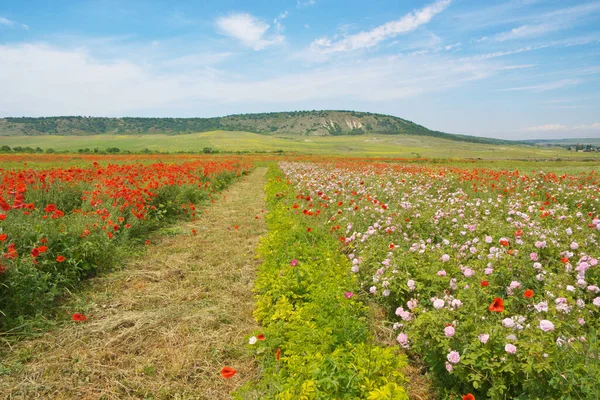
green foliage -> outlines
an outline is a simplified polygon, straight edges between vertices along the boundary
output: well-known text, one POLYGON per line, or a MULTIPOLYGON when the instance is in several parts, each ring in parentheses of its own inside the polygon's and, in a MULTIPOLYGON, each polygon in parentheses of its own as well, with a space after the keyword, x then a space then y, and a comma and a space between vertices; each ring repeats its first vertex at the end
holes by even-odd
POLYGON ((202 150, 203 153, 206 154, 215 154, 219 152, 219 151, 214 149, 210 147, 204 147, 202 150))
POLYGON ((262 379, 246 386, 237 393, 237 398, 244 398, 249 393, 261 393, 261 398, 287 399, 408 399, 402 384, 406 381, 400 370, 406 363, 405 357, 393 348, 382 348, 372 344, 368 323, 369 310, 358 298, 345 298, 344 292, 359 291, 357 279, 348 273, 347 259, 339 252, 339 244, 322 228, 314 228, 310 233, 305 223, 290 210, 294 195, 280 173, 272 169, 269 173, 269 182, 266 187, 269 210, 267 220, 269 232, 262 242, 259 250, 264 260, 255 283, 257 298, 256 319, 261 323, 266 340, 258 342, 253 348, 259 360, 262 379), (276 360, 277 349, 281 350, 281 360, 276 360))
POLYGON ((59 219, 37 219, 35 225, 31 225, 32 218, 12 218, 2 226, 4 232, 10 232, 11 236, 18 237, 17 250, 24 254, 13 262, 0 277, 1 288, 0 293, 0 309, 5 317, 0 326, 4 329, 18 325, 25 317, 43 314, 52 308, 54 300, 73 288, 83 279, 100 271, 106 270, 117 262, 117 258, 123 254, 125 244, 122 238, 112 241, 102 232, 94 232, 82 239, 80 235, 86 226, 86 217, 71 214, 59 219), (48 251, 37 258, 36 262, 24 252, 39 244, 42 238, 53 244, 48 251), (60 255, 67 259, 61 263, 57 263, 56 258, 60 255))
POLYGON ((336 122, 332 123, 334 124, 329 125, 327 129, 328 129, 330 135, 335 135, 333 136, 341 135, 344 133, 340 124, 336 122))

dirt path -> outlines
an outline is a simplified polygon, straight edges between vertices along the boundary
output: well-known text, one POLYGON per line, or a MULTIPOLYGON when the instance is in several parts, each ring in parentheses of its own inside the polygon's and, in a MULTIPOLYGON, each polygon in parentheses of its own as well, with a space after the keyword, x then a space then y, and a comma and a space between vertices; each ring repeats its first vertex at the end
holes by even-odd
POLYGON ((265 230, 264 217, 264 188, 266 168, 259 168, 250 175, 232 186, 196 222, 182 223, 169 230, 180 234, 158 239, 141 258, 133 259, 125 269, 91 281, 88 289, 76 295, 71 303, 87 310, 88 321, 78 324, 74 322, 43 338, 21 343, 0 366, 0 398, 39 399, 228 399, 230 392, 255 374, 251 360, 245 358, 245 335, 257 327, 251 315, 253 309, 252 282, 257 264, 254 249, 265 230), (238 374, 228 381, 220 377, 219 373, 224 364, 238 369, 238 374))

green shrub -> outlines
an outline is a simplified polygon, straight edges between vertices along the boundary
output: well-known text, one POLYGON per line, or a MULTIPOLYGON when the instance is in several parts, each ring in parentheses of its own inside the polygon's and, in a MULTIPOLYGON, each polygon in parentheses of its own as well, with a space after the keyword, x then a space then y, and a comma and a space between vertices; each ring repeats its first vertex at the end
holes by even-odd
POLYGON ((359 291, 357 279, 349 273, 348 261, 339 251, 338 244, 324 228, 316 228, 309 232, 305 223, 288 208, 294 197, 280 173, 270 169, 267 189, 269 212, 267 218, 269 232, 259 248, 264 260, 254 285, 257 298, 256 317, 266 338, 251 347, 259 360, 262 380, 247 385, 236 394, 237 398, 257 397, 280 399, 408 399, 403 386, 405 379, 401 371, 407 360, 394 348, 382 348, 374 345, 368 325, 369 310, 357 297, 347 298, 344 293, 359 291), (282 357, 277 359, 278 348, 282 357))

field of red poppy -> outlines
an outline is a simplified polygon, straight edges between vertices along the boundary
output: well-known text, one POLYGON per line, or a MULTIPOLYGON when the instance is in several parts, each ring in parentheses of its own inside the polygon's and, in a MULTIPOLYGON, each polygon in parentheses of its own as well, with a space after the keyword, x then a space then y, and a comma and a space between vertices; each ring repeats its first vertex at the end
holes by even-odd
MULTIPOLYGON (((25 325, 28 318, 43 315, 52 308, 54 301, 76 287, 83 279, 114 267, 131 248, 148 242, 148 234, 178 217, 195 218, 197 204, 210 200, 214 193, 229 185, 235 178, 248 173, 253 164, 236 158, 170 158, 167 163, 140 157, 109 159, 84 159, 89 163, 76 166, 63 166, 61 157, 47 156, 40 161, 56 164, 52 167, 0 169, 0 242, 2 257, 0 264, 0 310, 2 314, 0 329, 5 330, 25 325)), ((74 314, 74 319, 83 318, 74 314)))
MULTIPOLYGON (((32 317, 52 314, 52 304, 86 278, 115 267, 134 246, 142 247, 151 232, 180 217, 194 219, 200 203, 219 200, 217 193, 257 164, 270 164, 266 188, 268 231, 257 250, 262 262, 254 279, 255 317, 261 328, 247 335, 246 358, 228 357, 213 375, 229 383, 235 398, 321 399, 332 398, 400 399, 413 398, 483 399, 598 398, 600 375, 600 266, 600 175, 586 165, 566 166, 560 164, 544 165, 547 172, 540 171, 540 164, 498 165, 465 161, 435 163, 424 160, 391 160, 297 157, 284 161, 278 156, 226 157, 164 156, 159 160, 137 156, 102 157, 61 155, 58 159, 12 159, 9 168, 0 169, 1 294, 2 329, 22 329, 32 317), (431 389, 405 379, 423 379, 407 372, 407 364, 421 366, 431 389)), ((89 323, 88 316, 73 309, 72 324, 89 323)))

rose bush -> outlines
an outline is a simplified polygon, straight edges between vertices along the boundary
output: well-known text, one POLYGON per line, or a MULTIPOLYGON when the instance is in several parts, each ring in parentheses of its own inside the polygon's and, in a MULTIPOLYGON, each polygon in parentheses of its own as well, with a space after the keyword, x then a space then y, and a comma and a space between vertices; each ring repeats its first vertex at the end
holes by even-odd
POLYGON ((334 163, 282 163, 281 167, 296 191, 296 199, 290 210, 317 225, 326 226, 339 241, 364 291, 387 307, 400 345, 423 358, 437 379, 443 395, 454 396, 471 392, 478 398, 586 398, 596 391, 600 376, 600 350, 597 339, 600 328, 600 269, 598 265, 600 225, 598 174, 592 173, 575 176, 538 172, 502 171, 429 166, 338 162, 334 163))

